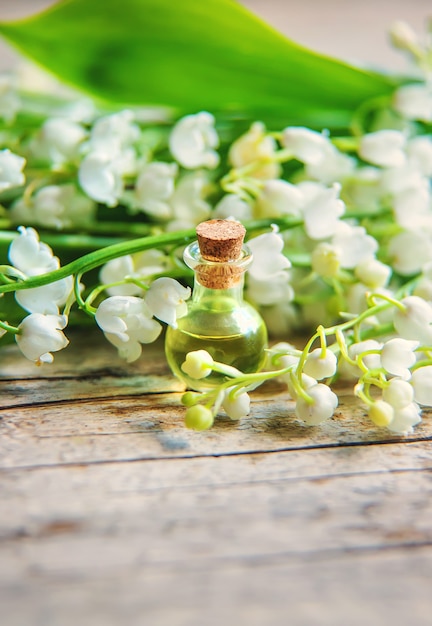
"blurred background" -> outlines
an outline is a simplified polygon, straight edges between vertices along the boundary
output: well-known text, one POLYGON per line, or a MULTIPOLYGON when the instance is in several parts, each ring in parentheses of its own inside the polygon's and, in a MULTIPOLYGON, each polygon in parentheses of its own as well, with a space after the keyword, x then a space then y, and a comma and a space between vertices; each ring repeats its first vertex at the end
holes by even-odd
MULTIPOLYGON (((387 33, 389 25, 398 18, 409 22, 418 32, 425 32, 427 21, 432 15, 432 0, 361 0, 304 0, 300 3, 296 0, 241 0, 242 4, 265 19, 269 23, 295 41, 317 51, 360 64, 373 65, 394 70, 405 70, 406 66, 401 55, 391 49, 388 42, 387 33)), ((53 0, 0 0, 0 20, 11 20, 34 14, 45 8, 57 3, 53 0)), ((18 57, 4 42, 0 40, 0 71, 14 66, 18 61, 18 57)))

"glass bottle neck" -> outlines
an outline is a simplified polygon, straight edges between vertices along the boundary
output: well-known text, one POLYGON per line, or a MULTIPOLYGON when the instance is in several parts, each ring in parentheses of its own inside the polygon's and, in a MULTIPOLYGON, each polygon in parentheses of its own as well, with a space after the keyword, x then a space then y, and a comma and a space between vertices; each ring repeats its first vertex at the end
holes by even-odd
POLYGON ((215 305, 219 309, 224 306, 229 309, 243 302, 244 275, 240 277, 235 285, 225 289, 215 289, 204 286, 200 283, 196 275, 195 274, 194 287, 192 297, 192 303, 206 303, 212 306, 212 309, 215 305))

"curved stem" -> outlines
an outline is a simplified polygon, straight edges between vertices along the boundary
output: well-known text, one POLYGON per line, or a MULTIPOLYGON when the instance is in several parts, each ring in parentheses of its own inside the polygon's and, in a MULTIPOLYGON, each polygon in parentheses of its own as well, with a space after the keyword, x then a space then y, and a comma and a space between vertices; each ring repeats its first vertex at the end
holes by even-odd
POLYGON ((0 321, 0 329, 2 329, 7 332, 9 332, 13 334, 18 334, 21 332, 19 328, 11 325, 6 322, 4 322, 0 321))

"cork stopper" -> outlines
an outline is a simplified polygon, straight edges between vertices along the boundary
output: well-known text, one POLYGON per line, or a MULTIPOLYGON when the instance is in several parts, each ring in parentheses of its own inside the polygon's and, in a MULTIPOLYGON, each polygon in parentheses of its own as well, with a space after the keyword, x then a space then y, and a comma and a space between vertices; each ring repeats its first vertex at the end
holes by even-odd
POLYGON ((241 259, 243 242, 246 231, 242 224, 231 220, 213 219, 199 224, 196 229, 201 256, 207 263, 198 265, 196 269, 199 282, 204 286, 211 289, 227 289, 234 286, 240 282, 245 268, 238 266, 235 262, 241 259))
POLYGON ((238 259, 241 255, 243 242, 246 231, 243 225, 237 222, 231 220, 213 219, 208 221, 200 223, 196 229, 200 251, 203 258, 210 261, 221 262, 232 261, 238 259))

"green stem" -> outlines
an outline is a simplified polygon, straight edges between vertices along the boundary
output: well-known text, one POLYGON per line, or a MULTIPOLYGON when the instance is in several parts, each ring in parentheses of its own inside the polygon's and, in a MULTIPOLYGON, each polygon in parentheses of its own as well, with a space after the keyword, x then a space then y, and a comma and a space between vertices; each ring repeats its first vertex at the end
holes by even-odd
POLYGON ((0 328, 6 331, 14 334, 18 334, 21 332, 20 329, 14 326, 10 325, 6 322, 4 322, 0 321, 0 328))
MULTIPOLYGON (((184 245, 196 238, 195 228, 187 230, 140 238, 129 241, 123 241, 89 253, 56 270, 41 275, 30 277, 19 283, 0 285, 0 293, 12 292, 18 290, 37 287, 54 282, 75 274, 83 274, 104 264, 116 258, 150 249, 156 249, 173 245, 184 245)), ((249 232, 265 230, 275 224, 282 230, 293 228, 303 222, 289 218, 279 218, 277 219, 269 219, 255 220, 245 225, 249 232)))

